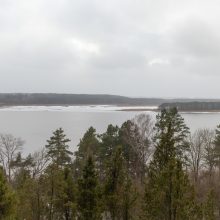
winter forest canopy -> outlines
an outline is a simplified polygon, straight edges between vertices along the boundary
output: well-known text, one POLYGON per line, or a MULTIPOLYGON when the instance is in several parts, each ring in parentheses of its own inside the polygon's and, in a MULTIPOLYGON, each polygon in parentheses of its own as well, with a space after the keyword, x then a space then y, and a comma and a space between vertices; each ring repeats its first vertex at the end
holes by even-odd
POLYGON ((78 219, 87 220, 110 219, 114 220, 143 219, 157 220, 214 219, 220 217, 220 194, 219 190, 220 174, 220 126, 216 130, 200 129, 191 134, 183 119, 175 108, 162 110, 154 119, 144 113, 123 123, 121 127, 115 126, 110 124, 104 133, 98 134, 93 126, 89 128, 79 142, 77 151, 72 153, 69 149, 69 140, 62 128, 58 128, 47 142, 46 146, 38 152, 31 154, 26 157, 22 154, 23 141, 9 134, 0 134, 0 159, 1 163, 0 182, 0 219, 28 219, 39 220, 43 219, 56 220, 70 220, 78 219))

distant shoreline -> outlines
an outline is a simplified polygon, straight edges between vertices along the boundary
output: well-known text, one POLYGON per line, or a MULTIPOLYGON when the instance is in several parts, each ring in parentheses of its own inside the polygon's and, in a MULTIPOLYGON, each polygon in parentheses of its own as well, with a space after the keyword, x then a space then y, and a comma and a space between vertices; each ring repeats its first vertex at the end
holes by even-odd
POLYGON ((219 102, 220 104, 220 99, 206 99, 176 98, 171 98, 173 99, 165 98, 147 98, 129 97, 117 95, 99 94, 68 94, 46 93, 0 93, 0 106, 29 106, 31 105, 36 106, 40 106, 42 105, 47 106, 51 106, 58 105, 62 106, 89 105, 105 105, 130 106, 137 106, 137 108, 141 106, 159 106, 165 103, 177 103, 182 102, 180 103, 203 102, 219 102))
MULTIPOLYGON (((153 112, 151 111, 155 112, 159 112, 161 110, 157 109, 153 109, 145 108, 147 109, 143 108, 139 108, 135 109, 134 108, 130 108, 126 109, 120 109, 115 111, 126 111, 124 112, 131 111, 147 111, 145 112, 149 111, 153 112)), ((125 105, 124 107, 126 107, 125 105)))
MULTIPOLYGON (((88 107, 88 109, 91 108, 91 112, 94 108, 95 110, 97 106, 102 108, 100 109, 97 108, 97 111, 102 110, 106 111, 125 112, 160 112, 160 108, 156 106, 147 106, 121 105, 96 105, 92 104, 86 105, 54 105, 50 104, 42 105, 36 104, 34 105, 4 105, 0 106, 0 110, 4 110, 5 109, 7 111, 14 110, 14 109, 18 111, 22 110, 23 107, 27 107, 26 111, 31 110, 31 108, 38 107, 64 107, 64 109, 70 107, 88 107), (19 109, 20 106, 22 108, 20 109, 19 109), (29 110, 28 108, 29 106, 30 108, 29 110), (18 108, 17 110, 16 107, 18 107, 18 108)), ((220 113, 220 110, 179 110, 179 112, 183 114, 186 113, 196 114, 203 113, 220 113)), ((51 109, 51 111, 52 111, 57 109, 51 109)), ((61 109, 60 109, 61 111, 63 110, 61 109)))
POLYGON ((38 107, 42 106, 49 107, 57 106, 66 107, 82 106, 92 106, 90 107, 97 106, 108 106, 125 107, 140 107, 145 106, 150 107, 154 107, 156 106, 152 104, 146 105, 132 105, 132 104, 130 105, 126 104, 128 105, 118 104, 18 104, 6 105, 0 104, 0 108, 4 108, 17 107, 21 106, 22 107, 26 107, 33 106, 38 107))
MULTIPOLYGON (((220 113, 220 110, 181 110, 178 112, 183 113, 220 113)), ((143 109, 144 108, 140 109, 142 108, 137 109, 139 108, 135 109, 126 109, 116 110, 119 111, 135 111, 146 112, 144 111, 149 112, 149 111, 152 112, 160 112, 160 109, 147 109, 149 108, 143 109)))

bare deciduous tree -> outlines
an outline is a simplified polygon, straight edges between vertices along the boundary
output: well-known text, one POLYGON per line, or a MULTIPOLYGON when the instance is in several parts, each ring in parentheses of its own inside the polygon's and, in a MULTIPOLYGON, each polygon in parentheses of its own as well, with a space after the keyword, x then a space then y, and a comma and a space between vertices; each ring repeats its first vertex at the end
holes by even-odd
POLYGON ((32 154, 33 162, 33 169, 32 174, 33 172, 33 177, 37 177, 37 176, 42 174, 46 168, 48 164, 49 160, 49 159, 46 155, 47 153, 45 148, 43 148, 43 149, 32 154))
POLYGON ((147 163, 151 156, 153 152, 153 148, 152 141, 154 129, 153 130, 154 124, 154 122, 151 116, 147 114, 139 114, 141 115, 137 115, 133 120, 134 124, 136 124, 139 133, 142 141, 141 142, 140 146, 141 150, 140 151, 142 154, 141 158, 142 158, 145 164, 147 163))
POLYGON ((9 183, 11 180, 12 173, 11 164, 14 159, 15 161, 15 159, 17 155, 22 149, 22 147, 24 143, 24 141, 19 138, 17 138, 10 134, 0 134, 0 160, 3 168, 7 175, 9 183))
POLYGON ((210 182, 212 177, 214 166, 215 168, 216 160, 215 162, 216 155, 214 142, 215 138, 215 131, 213 130, 208 129, 204 129, 203 131, 204 149, 204 165, 207 167, 210 180, 210 182))
POLYGON ((151 138, 153 134, 154 121, 150 115, 146 114, 140 114, 136 116, 135 116, 134 120, 133 118, 134 123, 138 126, 140 134, 143 136, 141 137, 150 138, 151 138))
POLYGON ((196 130, 191 136, 190 134, 189 141, 189 160, 192 168, 193 176, 195 183, 199 182, 198 181, 199 172, 202 165, 202 162, 204 150, 204 143, 203 134, 203 130, 199 129, 200 130, 196 130))
POLYGON ((147 114, 140 114, 135 117, 132 122, 134 123, 136 130, 136 131, 138 134, 138 140, 136 140, 136 146, 138 157, 139 162, 138 166, 140 166, 141 177, 141 181, 144 181, 146 170, 146 166, 151 157, 151 156, 153 153, 153 146, 152 142, 154 122, 151 116, 147 114))
POLYGON ((196 131, 190 137, 189 157, 192 168, 193 175, 195 183, 197 183, 199 174, 199 173, 203 167, 204 168, 208 169, 208 173, 211 181, 211 179, 212 173, 215 166, 215 156, 216 158, 214 141, 215 137, 215 131, 208 129, 200 129, 196 131))

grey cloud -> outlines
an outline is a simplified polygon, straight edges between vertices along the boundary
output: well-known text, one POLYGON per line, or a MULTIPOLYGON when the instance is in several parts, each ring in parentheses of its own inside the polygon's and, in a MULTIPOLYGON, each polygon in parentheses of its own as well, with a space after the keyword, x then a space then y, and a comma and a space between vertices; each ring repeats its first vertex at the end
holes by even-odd
POLYGON ((197 57, 219 56, 220 54, 220 36, 217 27, 211 27, 211 25, 206 23, 201 20, 189 19, 182 25, 179 28, 177 27, 175 39, 177 44, 176 46, 181 50, 179 51, 192 56, 197 57))
POLYGON ((66 0, 54 2, 53 0, 12 0, 6 1, 2 0, 0 4, 0 71, 1 80, 0 84, 1 92, 59 92, 82 93, 107 93, 137 96, 205 96, 219 96, 215 92, 216 81, 220 78, 219 67, 220 46, 219 37, 220 33, 218 29, 220 16, 218 14, 220 3, 214 0, 212 3, 198 0, 190 1, 170 0, 166 1, 162 0, 155 1, 149 0, 144 1, 140 0, 113 0, 108 2, 100 0, 66 0), (209 79, 210 89, 206 94, 198 88, 198 91, 194 88, 199 81, 201 85, 205 85, 209 79), (185 89, 186 84, 190 89, 185 89))

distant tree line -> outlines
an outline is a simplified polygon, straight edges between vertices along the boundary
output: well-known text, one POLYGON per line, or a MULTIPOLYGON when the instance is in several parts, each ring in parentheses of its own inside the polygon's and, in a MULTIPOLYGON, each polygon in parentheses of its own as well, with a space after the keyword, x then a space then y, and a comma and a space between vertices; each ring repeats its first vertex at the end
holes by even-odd
POLYGON ((0 161, 1 165, 0 176, 0 219, 9 220, 22 220, 26 219, 39 220, 72 220, 76 219, 83 220, 167 220, 217 220, 220 216, 220 125, 214 130, 200 129, 192 134, 175 107, 171 109, 163 109, 157 116, 155 121, 148 115, 143 114, 125 122, 119 127, 110 124, 104 133, 98 135, 94 128, 90 127, 79 142, 77 151, 71 152, 69 145, 70 140, 66 136, 64 130, 60 128, 53 132, 45 147, 40 151, 24 157, 22 153, 23 140, 8 134, 0 134, 0 161))
MULTIPOLYGON (((96 94, 67 94, 45 93, 0 93, 0 106, 26 105, 122 105, 127 106, 131 105, 138 106, 157 106, 163 103, 182 102, 189 102, 189 99, 172 99, 150 98, 133 98, 121 96, 114 95, 100 94, 94 95, 96 94)), ((205 99, 199 100, 201 99, 191 99, 191 101, 214 101, 214 100, 205 99)), ((220 100, 216 100, 216 101, 220 101, 220 100)))
POLYGON ((147 98, 131 98, 122 96, 112 95, 100 95, 78 94, 65 94, 45 93, 7 93, 0 93, 0 106, 9 105, 64 105, 159 105, 165 101, 161 99, 147 98))
POLYGON ((173 108, 175 107, 180 111, 220 111, 220 102, 203 102, 199 101, 201 102, 180 102, 168 103, 164 103, 159 106, 159 109, 169 108, 173 108))

